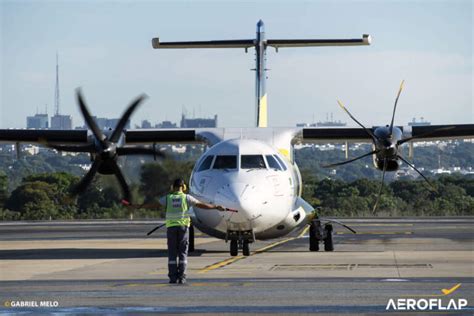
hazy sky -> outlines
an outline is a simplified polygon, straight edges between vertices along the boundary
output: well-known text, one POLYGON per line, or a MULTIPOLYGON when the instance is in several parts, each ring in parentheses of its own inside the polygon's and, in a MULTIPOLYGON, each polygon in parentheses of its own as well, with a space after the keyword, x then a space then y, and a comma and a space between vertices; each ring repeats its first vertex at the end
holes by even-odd
POLYGON ((61 114, 73 114, 75 125, 83 125, 74 96, 76 87, 82 87, 91 110, 97 116, 118 117, 131 99, 144 92, 151 97, 139 109, 132 119, 135 125, 145 118, 154 123, 164 120, 178 121, 184 105, 189 113, 209 117, 218 114, 220 127, 253 126, 255 109, 254 88, 254 50, 245 53, 243 49, 203 50, 153 50, 150 39, 159 36, 162 41, 193 40, 244 39, 255 38, 255 25, 260 18, 265 22, 267 38, 360 38, 365 32, 373 37, 372 46, 317 48, 291 48, 268 51, 268 78, 269 126, 293 126, 297 123, 324 120, 327 112, 334 112, 334 119, 351 120, 337 107, 336 99, 340 99, 356 117, 370 126, 388 123, 400 81, 405 78, 405 89, 399 101, 396 123, 405 125, 413 117, 422 117, 435 123, 473 123, 473 1, 444 1, 195 1, 0 1, 0 103, 0 128, 26 127, 26 116, 46 109, 53 114, 55 78, 55 53, 59 52, 60 70, 61 114))

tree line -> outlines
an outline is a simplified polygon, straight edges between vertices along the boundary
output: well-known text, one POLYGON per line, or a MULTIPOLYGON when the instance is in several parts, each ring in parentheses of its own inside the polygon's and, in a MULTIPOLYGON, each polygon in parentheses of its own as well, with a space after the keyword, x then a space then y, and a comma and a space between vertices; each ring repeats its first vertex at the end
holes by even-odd
MULTIPOLYGON (((4 220, 93 219, 128 218, 132 215, 130 209, 120 205, 121 195, 120 188, 113 177, 99 176, 85 192, 76 198, 71 196, 71 189, 81 178, 64 172, 55 172, 26 176, 18 187, 9 194, 6 174, 0 174, 0 217, 4 220)), ((405 180, 397 180, 384 185, 376 216, 439 216, 474 215, 474 177, 452 175, 430 180, 437 192, 431 191, 423 181, 405 180)), ((324 216, 372 216, 372 208, 379 190, 379 181, 364 178, 349 182, 329 178, 319 179, 308 175, 303 182, 303 198, 315 207, 321 207, 320 213, 324 216)), ((183 176, 188 179, 192 166, 192 162, 182 162, 170 160, 163 163, 147 163, 142 166, 139 184, 132 184, 131 188, 136 203, 147 203, 154 202, 162 195, 167 193, 172 179, 183 176)), ((158 218, 163 216, 163 210, 150 210, 138 209, 133 212, 134 218, 158 218)))
MULTIPOLYGON (((78 163, 85 164, 91 162, 87 155, 68 156, 46 153, 16 160, 9 156, 0 156, 0 219, 7 220, 87 219, 128 218, 132 215, 137 218, 155 218, 163 216, 163 210, 152 210, 138 209, 131 214, 129 209, 120 204, 122 194, 114 176, 97 176, 85 193, 73 198, 70 192, 85 171, 78 167, 78 163)), ((319 164, 344 160, 344 154, 336 151, 317 151, 313 148, 303 148, 295 152, 296 160, 300 166, 303 179, 303 198, 315 207, 321 207, 320 212, 327 216, 370 216, 380 185, 380 172, 371 165, 370 159, 341 167, 335 175, 319 164)), ((385 216, 473 215, 474 205, 474 176, 451 175, 438 177, 431 176, 430 180, 438 192, 431 191, 422 180, 389 179, 383 189, 376 215, 385 216)), ((154 202, 162 195, 168 193, 171 181, 178 177, 189 179, 195 161, 203 151, 203 147, 195 146, 188 149, 185 154, 174 155, 168 150, 171 159, 156 162, 146 157, 139 157, 123 161, 124 171, 129 182, 135 203, 147 203, 154 202)), ((468 144, 454 150, 464 157, 464 161, 470 161, 474 159, 472 154, 465 154, 472 144, 468 144)), ((459 164, 460 158, 452 159, 452 164, 459 164)), ((420 158, 420 152, 416 157, 420 158)))

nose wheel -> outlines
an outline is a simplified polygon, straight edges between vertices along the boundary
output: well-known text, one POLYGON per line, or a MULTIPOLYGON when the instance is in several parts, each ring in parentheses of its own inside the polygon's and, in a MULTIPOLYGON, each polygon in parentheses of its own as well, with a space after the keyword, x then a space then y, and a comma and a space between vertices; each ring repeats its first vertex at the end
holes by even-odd
POLYGON ((254 241, 252 231, 237 231, 229 231, 227 235, 228 239, 230 242, 230 255, 233 256, 237 256, 239 252, 239 250, 242 250, 242 255, 245 256, 249 256, 250 254, 249 244, 254 241))
POLYGON ((250 254, 249 243, 251 243, 247 240, 231 240, 230 243, 230 255, 233 256, 237 256, 240 248, 241 250, 242 248, 242 254, 245 256, 249 256, 250 254))

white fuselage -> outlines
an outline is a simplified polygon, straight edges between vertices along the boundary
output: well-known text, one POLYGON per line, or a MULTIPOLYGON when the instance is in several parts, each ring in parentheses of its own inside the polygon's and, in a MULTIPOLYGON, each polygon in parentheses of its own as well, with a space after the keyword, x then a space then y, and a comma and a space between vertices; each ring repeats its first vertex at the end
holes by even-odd
POLYGON ((210 148, 197 162, 192 173, 190 181, 190 193, 200 200, 224 206, 237 212, 222 212, 193 208, 193 223, 202 231, 210 235, 220 238, 226 238, 228 231, 251 231, 255 239, 265 239, 283 236, 298 226, 306 224, 308 212, 312 211, 311 207, 300 198, 301 179, 297 166, 284 157, 278 150, 264 142, 258 140, 244 139, 233 139, 220 142, 210 148))

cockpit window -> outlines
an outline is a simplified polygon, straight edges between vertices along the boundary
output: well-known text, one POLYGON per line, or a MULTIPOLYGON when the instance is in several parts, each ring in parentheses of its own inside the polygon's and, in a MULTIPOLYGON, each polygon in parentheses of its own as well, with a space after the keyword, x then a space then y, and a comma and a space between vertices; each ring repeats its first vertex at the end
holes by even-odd
POLYGON ((266 166, 262 155, 242 155, 241 158, 241 169, 255 169, 253 168, 260 169, 266 169, 266 166))
POLYGON ((273 155, 278 161, 285 171, 287 170, 287 168, 285 164, 281 158, 277 155, 273 155))
POLYGON ((207 156, 203 161, 199 167, 197 171, 199 172, 202 171, 210 169, 214 156, 210 155, 212 156, 207 156))
POLYGON ((277 170, 282 170, 281 166, 279 164, 275 158, 271 155, 267 155, 265 156, 268 164, 270 168, 277 170))
POLYGON ((221 156, 216 156, 215 162, 213 168, 214 169, 236 169, 237 167, 237 156, 229 155, 219 155, 221 156))

